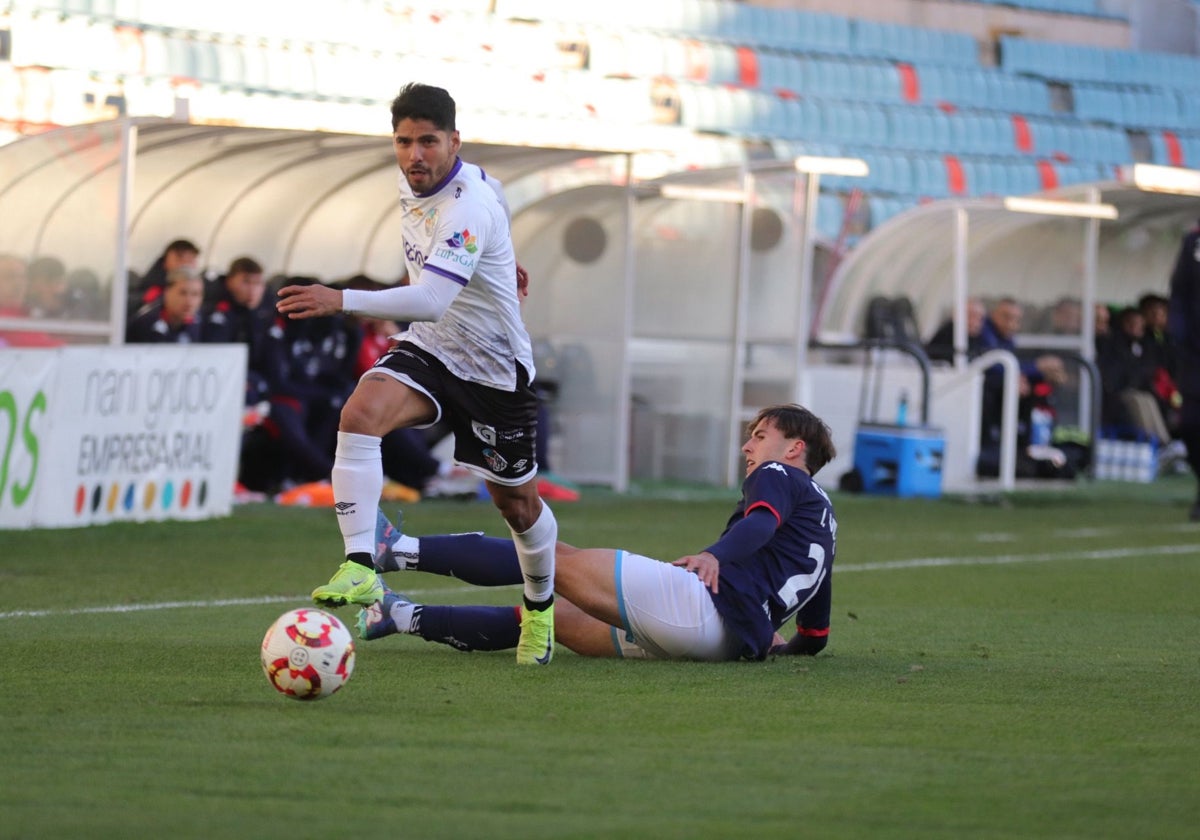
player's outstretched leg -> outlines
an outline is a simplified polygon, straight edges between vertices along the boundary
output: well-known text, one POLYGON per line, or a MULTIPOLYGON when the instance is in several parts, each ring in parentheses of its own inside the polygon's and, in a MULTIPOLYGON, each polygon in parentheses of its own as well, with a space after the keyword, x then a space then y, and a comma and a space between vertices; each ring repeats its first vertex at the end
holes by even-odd
POLYGON ((397 627, 394 608, 416 606, 406 597, 385 587, 382 599, 359 611, 356 622, 359 639, 374 640, 400 632, 408 632, 412 618, 412 610, 408 610, 407 623, 402 619, 403 629, 397 627))
POLYGON ((393 524, 380 507, 377 511, 377 519, 375 529, 375 538, 376 548, 374 560, 375 569, 380 572, 402 570, 406 568, 394 555, 394 545, 402 535, 402 511, 397 511, 397 522, 393 524))
POLYGON ((509 650, 517 646, 520 632, 518 608, 501 606, 424 605, 412 602, 406 596, 385 589, 384 600, 359 611, 356 623, 359 638, 370 641, 394 634, 406 634, 418 636, 428 641, 447 645, 463 652, 509 650))
POLYGON ((378 573, 415 570, 458 579, 476 586, 502 586, 522 583, 523 577, 513 540, 486 536, 480 532, 414 537, 405 535, 380 511, 375 529, 376 549, 374 565, 378 573))

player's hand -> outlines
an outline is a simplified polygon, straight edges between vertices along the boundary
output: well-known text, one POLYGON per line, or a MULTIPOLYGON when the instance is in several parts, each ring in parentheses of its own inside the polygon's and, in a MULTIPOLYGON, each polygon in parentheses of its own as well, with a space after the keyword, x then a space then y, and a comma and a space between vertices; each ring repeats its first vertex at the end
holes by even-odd
POLYGON ((703 552, 697 555, 689 555, 673 561, 673 565, 684 567, 687 571, 695 573, 702 582, 715 594, 718 590, 719 568, 719 560, 713 555, 707 552, 703 552))
POLYGON ((342 311, 342 291, 322 285, 314 284, 302 286, 287 286, 280 289, 278 295, 277 310, 291 319, 301 319, 334 315, 342 311))
POLYGON ((520 264, 516 263, 517 281, 517 287, 519 298, 527 297, 528 293, 529 276, 527 270, 520 264))

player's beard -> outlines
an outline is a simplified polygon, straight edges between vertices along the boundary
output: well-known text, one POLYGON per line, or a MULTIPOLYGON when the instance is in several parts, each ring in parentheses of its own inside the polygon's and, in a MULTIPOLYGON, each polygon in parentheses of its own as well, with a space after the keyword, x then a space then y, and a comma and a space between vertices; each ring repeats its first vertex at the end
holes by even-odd
POLYGON ((411 167, 404 173, 410 187, 414 193, 419 194, 426 192, 431 189, 440 179, 436 174, 432 168, 423 165, 411 167))

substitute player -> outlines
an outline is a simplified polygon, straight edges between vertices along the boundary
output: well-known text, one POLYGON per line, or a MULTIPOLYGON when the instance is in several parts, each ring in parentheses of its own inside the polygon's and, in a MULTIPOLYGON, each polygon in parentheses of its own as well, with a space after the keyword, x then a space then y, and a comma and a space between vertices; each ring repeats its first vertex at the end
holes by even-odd
MULTIPOLYGON (((702 552, 667 563, 619 550, 574 548, 559 542, 557 557, 557 589, 560 596, 556 628, 559 642, 582 655, 715 661, 764 658, 768 653, 815 654, 824 648, 828 638, 837 525, 829 497, 811 476, 835 456, 828 426, 804 408, 784 404, 762 410, 750 424, 748 440, 741 449, 747 464, 742 496, 719 539, 702 552), (776 633, 795 615, 796 634, 787 642, 776 633)), ((511 606, 421 606, 389 590, 381 601, 358 613, 359 636, 371 640, 402 631, 464 650, 498 650, 517 642, 518 618, 511 606)), ((521 580, 511 541, 471 534, 416 538, 398 534, 380 514, 377 564, 381 571, 412 569, 451 576, 480 585, 507 585, 521 580)))
POLYGON ((531 386, 535 374, 530 341, 518 307, 524 279, 518 275, 507 212, 499 186, 478 167, 462 162, 454 99, 442 88, 415 83, 404 86, 391 105, 394 151, 403 177, 400 183, 404 256, 410 285, 381 291, 337 290, 322 286, 286 287, 280 290, 278 310, 291 318, 319 317, 341 312, 411 323, 397 338, 399 342, 365 374, 342 409, 332 479, 337 519, 344 540, 346 559, 329 583, 314 590, 312 599, 321 606, 369 605, 383 598, 384 588, 373 567, 375 525, 383 482, 380 440, 396 428, 425 427, 445 418, 455 435, 455 460, 481 476, 511 531, 525 587, 516 660, 522 664, 548 664, 553 650, 553 596, 557 521, 537 492, 535 449, 537 398, 531 386))

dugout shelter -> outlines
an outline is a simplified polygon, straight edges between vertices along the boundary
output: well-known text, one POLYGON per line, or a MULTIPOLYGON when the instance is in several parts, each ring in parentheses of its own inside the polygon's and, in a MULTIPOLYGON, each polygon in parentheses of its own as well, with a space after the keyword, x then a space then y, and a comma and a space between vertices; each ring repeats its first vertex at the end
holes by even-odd
MULTIPOLYGON (((558 381, 550 459, 555 471, 571 479, 624 489, 631 475, 735 485, 741 472, 734 450, 745 422, 760 405, 783 400, 802 400, 832 423, 840 455, 821 477, 828 485, 850 466, 855 421, 860 413, 860 357, 855 349, 866 305, 876 295, 909 296, 926 331, 966 294, 1010 293, 1039 303, 1066 294, 1121 301, 1145 290, 1164 290, 1180 233, 1199 216, 1195 193, 1149 191, 1131 178, 1077 188, 1052 196, 1064 202, 1112 205, 1116 219, 1099 220, 1014 213, 997 200, 936 202, 916 208, 863 235, 847 217, 838 243, 816 232, 819 178, 788 160, 755 159, 737 142, 674 132, 617 140, 602 133, 546 136, 542 145, 523 145, 512 132, 487 128, 465 137, 463 156, 505 182, 519 259, 534 279, 525 308, 542 378, 558 381), (829 255, 852 243, 836 272, 829 255)), ((149 268, 167 242, 184 236, 199 244, 204 269, 216 275, 238 255, 254 256, 274 276, 312 276, 329 283, 360 274, 393 283, 402 269, 396 237, 396 166, 387 136, 196 124, 166 120, 124 119, 62 128, 0 147, 0 253, 59 257, 71 270, 96 277, 107 307, 92 320, 36 324, 72 342, 121 343, 128 279, 149 268)), ((955 387, 935 385, 928 420, 949 428, 972 422, 955 387)), ((970 453, 947 441, 947 461, 964 465, 970 453)), ((900 359, 896 387, 916 373, 900 359)), ((31 328, 4 318, 0 329, 31 328)), ((1086 352, 1087 335, 1073 339, 1086 352)))

